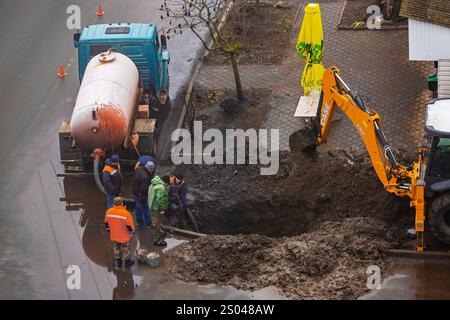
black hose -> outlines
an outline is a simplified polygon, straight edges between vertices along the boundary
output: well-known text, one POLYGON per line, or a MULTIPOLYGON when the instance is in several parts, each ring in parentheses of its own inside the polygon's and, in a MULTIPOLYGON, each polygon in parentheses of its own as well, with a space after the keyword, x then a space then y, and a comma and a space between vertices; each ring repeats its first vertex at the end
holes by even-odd
POLYGON ((94 177, 96 184, 98 188, 102 193, 106 195, 104 188, 100 179, 99 170, 99 161, 98 159, 94 159, 94 163, 93 168, 94 177))
POLYGON ((379 141, 384 151, 386 159, 387 158, 391 165, 394 169, 398 169, 398 164, 393 153, 391 148, 382 130, 376 121, 374 121, 375 131, 379 141))

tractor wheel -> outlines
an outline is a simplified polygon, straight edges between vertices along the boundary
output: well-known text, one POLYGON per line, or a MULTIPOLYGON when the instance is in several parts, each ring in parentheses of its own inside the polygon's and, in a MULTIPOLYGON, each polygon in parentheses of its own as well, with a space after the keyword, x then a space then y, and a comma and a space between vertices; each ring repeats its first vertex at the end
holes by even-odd
POLYGON ((441 241, 446 244, 450 245, 450 192, 446 192, 438 195, 433 199, 429 213, 429 223, 434 235, 441 241))

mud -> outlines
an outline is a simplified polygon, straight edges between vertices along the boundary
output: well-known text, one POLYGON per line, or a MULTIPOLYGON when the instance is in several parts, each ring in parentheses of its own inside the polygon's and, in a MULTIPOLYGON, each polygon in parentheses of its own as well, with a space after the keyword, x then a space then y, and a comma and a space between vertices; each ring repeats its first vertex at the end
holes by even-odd
MULTIPOLYGON (((247 7, 243 7, 239 12, 233 12, 234 15, 238 15, 243 22, 240 24, 233 20, 226 24, 223 30, 225 36, 232 39, 241 45, 242 49, 238 51, 237 60, 239 64, 281 63, 285 53, 285 48, 286 44, 289 40, 289 36, 298 7, 298 0, 293 0, 283 1, 282 6, 273 7, 279 1, 271 0, 269 1, 260 1, 247 7)), ((206 64, 230 64, 228 56, 219 50, 215 50, 205 57, 206 64)))
POLYGON ((294 237, 277 239, 255 234, 231 236, 217 235, 201 238, 173 252, 169 256, 172 263, 171 270, 183 280, 204 283, 214 283, 233 286, 237 288, 254 290, 274 285, 284 295, 291 298, 323 299, 328 298, 351 299, 359 297, 368 291, 365 287, 367 276, 365 272, 368 266, 374 264, 383 267, 383 251, 390 247, 389 241, 377 238, 377 234, 385 231, 385 225, 371 218, 346 218, 339 222, 330 222, 323 224, 319 230, 294 237))
POLYGON ((200 91, 195 91, 192 98, 191 103, 188 109, 190 124, 192 120, 201 121, 204 130, 211 128, 220 129, 223 133, 228 128, 240 128, 245 130, 251 128, 261 128, 269 108, 269 103, 271 90, 261 89, 243 90, 245 99, 239 103, 235 98, 235 91, 216 90, 200 91))
POLYGON ((348 299, 356 298, 366 293, 367 267, 373 264, 384 267, 384 253, 391 248, 413 248, 415 240, 408 237, 406 230, 413 225, 413 213, 409 208, 407 199, 400 199, 385 192, 375 174, 365 151, 341 150, 317 155, 313 158, 300 154, 284 153, 280 155, 280 170, 276 176, 260 176, 258 166, 180 166, 178 170, 184 171, 195 199, 197 222, 202 232, 214 234, 194 241, 176 249, 169 255, 169 266, 174 275, 183 281, 229 285, 244 289, 256 289, 274 285, 285 296, 293 298, 325 298, 348 299))

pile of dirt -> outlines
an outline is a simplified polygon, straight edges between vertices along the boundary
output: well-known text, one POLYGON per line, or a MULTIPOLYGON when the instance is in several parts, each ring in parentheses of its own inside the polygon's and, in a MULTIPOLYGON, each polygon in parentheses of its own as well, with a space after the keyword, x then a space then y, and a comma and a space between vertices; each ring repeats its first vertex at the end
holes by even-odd
POLYGON ((291 298, 334 299, 350 299, 358 297, 367 292, 366 282, 367 278, 366 270, 372 264, 384 269, 383 252, 391 246, 389 242, 378 237, 378 233, 389 232, 386 226, 372 218, 358 218, 346 218, 339 222, 324 223, 319 230, 294 237, 277 239, 259 235, 222 236, 218 235, 200 238, 168 254, 172 272, 184 281, 198 282, 203 284, 214 283, 221 285, 229 285, 242 289, 254 290, 274 285, 284 295, 291 298))
POLYGON ((195 200, 197 222, 202 232, 214 234, 194 241, 173 251, 168 260, 172 273, 181 280, 204 283, 214 283, 248 289, 255 289, 273 285, 288 297, 303 298, 355 298, 366 292, 367 267, 374 264, 383 267, 384 252, 391 248, 413 248, 414 242, 405 231, 413 225, 414 214, 409 208, 407 199, 401 199, 385 192, 375 174, 370 161, 365 151, 351 150, 338 150, 310 157, 302 154, 280 153, 280 168, 278 174, 271 176, 260 176, 259 165, 197 165, 179 166, 176 170, 184 172, 195 200))

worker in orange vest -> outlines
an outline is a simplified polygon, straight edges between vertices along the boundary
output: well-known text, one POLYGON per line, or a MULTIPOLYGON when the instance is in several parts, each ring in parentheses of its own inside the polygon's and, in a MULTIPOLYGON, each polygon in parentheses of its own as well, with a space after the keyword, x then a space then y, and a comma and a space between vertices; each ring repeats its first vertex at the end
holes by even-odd
POLYGON ((122 259, 125 260, 125 269, 130 267, 135 263, 132 259, 130 241, 135 231, 134 221, 131 215, 123 205, 123 200, 119 197, 114 197, 113 202, 114 206, 106 211, 105 220, 104 220, 106 229, 110 232, 110 239, 113 244, 113 253, 116 260, 117 268, 122 268, 122 259))
POLYGON ((182 210, 186 209, 187 203, 187 185, 185 181, 183 173, 176 173, 170 176, 168 185, 169 199, 169 207, 174 205, 182 210))

